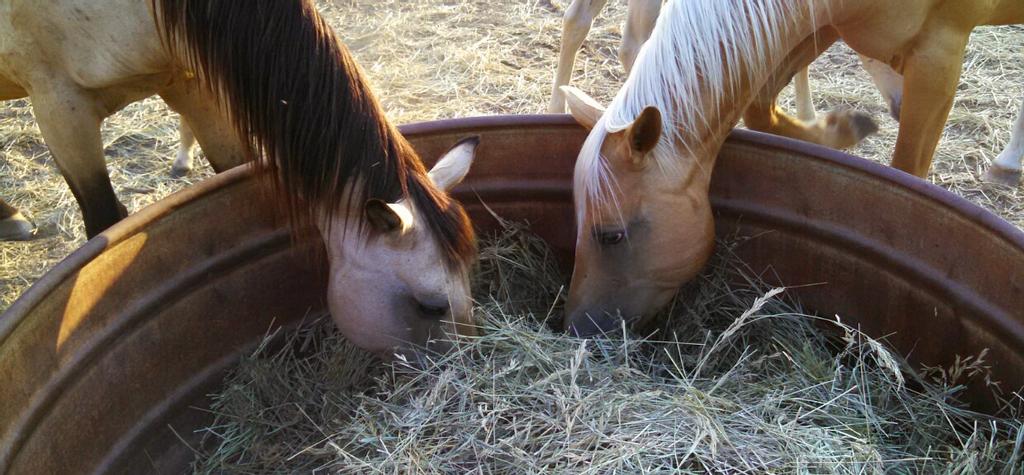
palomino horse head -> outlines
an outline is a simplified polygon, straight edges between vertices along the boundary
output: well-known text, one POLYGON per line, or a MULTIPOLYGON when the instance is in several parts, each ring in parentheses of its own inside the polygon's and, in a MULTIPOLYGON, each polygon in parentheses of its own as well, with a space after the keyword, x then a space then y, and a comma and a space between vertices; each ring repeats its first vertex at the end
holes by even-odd
POLYGON ((812 1, 766 0, 708 1, 666 0, 649 39, 641 49, 632 70, 606 110, 581 92, 569 90, 569 108, 578 121, 591 130, 575 165, 574 190, 578 230, 575 267, 569 295, 566 328, 584 336, 617 329, 621 318, 630 323, 641 322, 665 305, 684 282, 693 278, 707 262, 714 245, 714 228, 709 197, 710 175, 722 143, 743 113, 756 103, 764 111, 776 111, 774 95, 784 84, 772 83, 771 78, 790 78, 774 72, 805 66, 803 54, 816 53, 818 24, 827 24, 829 10, 812 1))
POLYGON ((576 88, 563 88, 568 97, 569 108, 576 120, 592 131, 576 165, 574 189, 578 231, 575 264, 569 295, 565 328, 583 337, 616 329, 621 320, 632 323, 642 320, 667 303, 683 283, 693 278, 704 266, 713 248, 714 231, 705 175, 711 173, 696 167, 686 169, 669 165, 679 161, 669 156, 680 153, 663 132, 662 115, 656 107, 647 107, 627 126, 608 131, 602 116, 604 108, 576 88))
MULTIPOLYGON (((469 282, 469 262, 464 259, 454 262, 447 255, 440 237, 430 225, 426 213, 435 212, 408 198, 391 203, 369 198, 355 214, 363 219, 331 218, 338 222, 320 224, 330 263, 330 271, 327 300, 332 317, 341 331, 358 346, 386 357, 396 354, 411 355, 415 349, 444 350, 453 336, 475 334, 472 318, 469 282)), ((478 140, 470 139, 459 143, 444 156, 429 173, 429 180, 443 193, 460 183, 470 168, 478 140)), ((463 232, 472 232, 467 218, 458 207, 453 214, 463 232)))

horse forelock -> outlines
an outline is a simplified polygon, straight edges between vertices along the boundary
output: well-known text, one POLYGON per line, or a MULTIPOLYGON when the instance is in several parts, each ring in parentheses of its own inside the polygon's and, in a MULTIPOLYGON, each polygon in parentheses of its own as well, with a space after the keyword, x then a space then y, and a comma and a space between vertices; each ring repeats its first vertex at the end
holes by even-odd
MULTIPOLYGON (((577 227, 578 233, 591 232, 583 228, 589 216, 596 220, 598 216, 610 216, 622 226, 626 226, 626 218, 622 212, 619 198, 625 194, 642 193, 643 190, 624 189, 608 156, 601 151, 609 135, 622 130, 609 127, 603 117, 589 133, 578 156, 575 168, 573 185, 577 227)), ((651 155, 659 172, 676 175, 680 168, 678 161, 671 158, 676 151, 665 140, 661 140, 651 155)))
POLYGON ((475 244, 471 227, 463 209, 432 184, 418 155, 387 118, 354 59, 317 11, 311 0, 150 0, 167 49, 217 94, 241 136, 247 138, 247 155, 287 213, 295 229, 317 222, 321 211, 360 210, 362 203, 374 198, 392 202, 405 198, 413 201, 444 250, 450 265, 462 266, 474 256, 475 244))
POLYGON ((604 209, 610 206, 615 210, 619 209, 617 196, 620 190, 618 184, 607 157, 601 152, 609 132, 606 126, 606 121, 603 116, 589 133, 578 156, 574 174, 574 197, 578 230, 580 237, 590 230, 583 230, 587 216, 596 216, 604 209))

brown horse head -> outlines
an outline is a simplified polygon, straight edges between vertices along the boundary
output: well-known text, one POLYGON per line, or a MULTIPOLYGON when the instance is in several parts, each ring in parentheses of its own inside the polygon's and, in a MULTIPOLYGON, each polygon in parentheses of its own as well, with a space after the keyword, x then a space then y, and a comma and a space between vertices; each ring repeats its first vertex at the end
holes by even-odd
POLYGON ((297 228, 315 224, 323 238, 330 262, 328 300, 335 322, 356 346, 387 355, 429 345, 432 340, 444 337, 445 329, 471 334, 468 284, 469 264, 475 255, 475 238, 466 213, 447 193, 468 172, 476 141, 459 143, 429 174, 412 146, 388 120, 357 63, 317 12, 313 0, 151 0, 165 44, 182 69, 195 72, 198 79, 218 95, 248 148, 244 151, 297 228))
MULTIPOLYGON (((349 213, 362 218, 341 220, 333 215, 319 225, 328 253, 330 269, 327 301, 334 321, 347 337, 363 348, 385 356, 397 353, 412 357, 410 349, 426 346, 433 350, 444 350, 453 335, 474 335, 475 331, 472 319, 468 261, 463 258, 453 260, 447 253, 441 237, 431 229, 429 215, 438 211, 407 197, 391 203, 371 197, 349 213)), ((430 172, 428 178, 439 191, 446 192, 463 180, 471 165, 477 141, 472 139, 458 144, 441 159, 430 172)), ((468 229, 468 220, 460 208, 452 208, 453 218, 468 229)))

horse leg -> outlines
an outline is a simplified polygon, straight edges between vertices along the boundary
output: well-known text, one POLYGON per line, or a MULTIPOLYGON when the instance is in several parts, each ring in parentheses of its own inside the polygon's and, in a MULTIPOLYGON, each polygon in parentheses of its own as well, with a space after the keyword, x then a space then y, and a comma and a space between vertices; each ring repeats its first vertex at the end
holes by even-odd
POLYGON ((985 181, 1014 186, 1018 185, 1022 173, 1021 162, 1024 157, 1024 103, 1015 122, 1010 141, 1006 147, 998 156, 984 176, 985 181))
POLYGON ((173 177, 182 177, 188 175, 193 168, 194 154, 193 152, 196 141, 195 137, 191 129, 186 122, 184 118, 179 118, 179 133, 180 139, 178 151, 176 158, 173 164, 171 173, 173 177))
POLYGON ((900 118, 900 126, 891 166, 922 178, 926 177, 934 154, 953 103, 955 91, 960 79, 963 57, 969 33, 954 32, 944 28, 941 33, 923 38, 914 54, 906 58, 903 68, 905 85, 900 118))
POLYGON ((744 113, 744 123, 751 129, 794 138, 835 148, 846 148, 854 145, 868 135, 877 131, 877 127, 868 115, 851 111, 832 111, 816 121, 806 123, 783 112, 777 105, 777 94, 788 84, 795 74, 809 65, 813 60, 838 39, 838 33, 832 27, 827 27, 810 36, 797 46, 778 66, 775 72, 757 93, 744 113))
POLYGON ((662 0, 628 0, 627 15, 621 44, 618 53, 619 60, 628 74, 630 72, 641 47, 649 38, 661 9, 662 0))
POLYGON ((899 121, 903 95, 903 77, 884 62, 863 56, 859 55, 863 67, 869 74, 877 88, 889 106, 890 115, 897 121, 899 121))
POLYGON ((31 222, 19 211, 0 197, 0 241, 15 241, 28 240, 34 238, 34 228, 31 222))
POLYGON ((551 99, 548 110, 552 113, 565 113, 565 98, 559 87, 569 84, 574 66, 576 56, 592 26, 593 20, 605 5, 608 0, 573 0, 564 16, 559 58, 551 99))
POLYGON ((60 87, 32 95, 32 105, 36 120, 58 167, 80 205, 86 229, 87 237, 92 238, 126 216, 128 211, 117 199, 111 184, 105 162, 100 130, 101 122, 107 115, 101 101, 74 87, 60 87))
POLYGON ((226 113, 217 106, 218 101, 202 90, 194 80, 177 83, 166 90, 160 92, 161 96, 170 107, 181 115, 183 129, 191 130, 214 170, 219 173, 244 163, 245 159, 244 147, 226 113))
MULTIPOLYGON (((898 121, 902 97, 903 78, 885 63, 859 54, 863 67, 869 74, 879 91, 888 104, 891 116, 898 121)), ((811 97, 808 67, 798 73, 794 79, 795 99, 797 110, 797 117, 804 122, 810 122, 815 120, 817 115, 811 97)))
POLYGON ((794 85, 795 99, 797 110, 797 117, 804 122, 810 122, 816 120, 817 114, 811 96, 809 81, 809 68, 803 68, 798 72, 793 81, 794 85))

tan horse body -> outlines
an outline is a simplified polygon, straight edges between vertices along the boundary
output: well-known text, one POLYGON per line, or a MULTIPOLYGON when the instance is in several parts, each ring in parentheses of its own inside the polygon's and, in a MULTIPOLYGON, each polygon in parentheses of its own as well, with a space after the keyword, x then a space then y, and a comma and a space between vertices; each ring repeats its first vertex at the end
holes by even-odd
MULTIPOLYGON (((321 232, 330 262, 328 303, 337 324, 359 346, 386 356, 424 345, 447 334, 473 333, 468 284, 469 261, 473 256, 472 228, 460 206, 448 199, 445 191, 456 185, 470 168, 476 141, 461 142, 428 174, 410 145, 387 120, 356 64, 315 10, 312 0, 7 0, 0 3, 0 100, 30 97, 37 122, 59 168, 81 206, 90 237, 123 218, 126 210, 117 200, 107 174, 100 135, 101 121, 128 104, 158 93, 183 119, 183 138, 195 137, 216 171, 227 170, 252 156, 261 172, 277 174, 272 191, 298 222, 313 222, 321 232), (246 142, 235 131, 248 130, 246 142), (199 84, 209 78, 214 87, 199 84)), ((188 152, 191 140, 182 141, 188 152)))
MULTIPOLYGON (((768 120, 757 120, 748 125, 753 129, 787 136, 836 148, 849 148, 878 129, 876 125, 867 114, 844 110, 831 111, 820 117, 815 113, 809 87, 808 72, 805 67, 795 78, 796 100, 799 120, 784 124, 775 123, 768 120)), ((569 83, 577 52, 591 29, 593 20, 607 4, 607 0, 574 0, 565 11, 559 58, 548 111, 552 113, 564 113, 566 99, 560 88, 569 83)), ((628 0, 627 14, 618 56, 628 74, 642 45, 649 37, 662 6, 662 0, 628 0)), ((894 74, 888 67, 869 59, 861 57, 866 68, 891 106, 899 98, 892 96, 891 78, 894 74)))
POLYGON ((107 173, 100 134, 100 125, 104 119, 132 102, 158 94, 191 125, 215 170, 222 171, 242 163, 241 145, 223 113, 214 106, 215 100, 199 90, 197 82, 189 79, 185 70, 177 66, 162 44, 148 2, 138 0, 76 1, 38 1, 14 0, 3 4, 0 11, 0 101, 31 96, 33 111, 47 145, 81 207, 88 235, 93 236, 125 216, 126 211, 116 198, 107 173))
MULTIPOLYGON (((786 136, 841 149, 853 146, 876 129, 875 124, 864 114, 841 110, 833 111, 819 117, 814 110, 809 84, 807 67, 798 72, 794 79, 797 120, 778 114, 767 98, 762 100, 763 106, 747 116, 749 128, 786 136)), ((569 84, 576 53, 590 30, 593 20, 606 4, 608 0, 574 0, 565 13, 560 55, 548 112, 559 113, 564 112, 565 98, 559 87, 569 84)), ((629 0, 619 58, 628 73, 631 68, 640 47, 648 38, 661 8, 662 0, 629 0)), ((1018 185, 1021 173, 1021 162, 1024 157, 1024 107, 1021 112, 1012 132, 1012 138, 986 175, 986 180, 1009 185, 1018 185)), ((888 105, 893 118, 899 121, 904 79, 885 62, 859 54, 862 64, 888 105)), ((1002 18, 1013 17, 1011 13, 992 18, 998 25, 1002 18)))
POLYGON ((1010 186, 1015 186, 1019 184, 1022 173, 1022 161, 1024 161, 1024 105, 1023 103, 1016 119, 1011 138, 1003 150, 997 157, 985 176, 986 180, 1010 186))
MULTIPOLYGON (((900 115, 900 130, 893 156, 892 166, 920 177, 926 176, 950 109, 960 77, 965 49, 971 32, 976 26, 1024 23, 1024 2, 1017 0, 962 0, 954 2, 931 0, 900 3, 898 12, 893 12, 892 3, 869 1, 842 3, 832 24, 839 36, 858 53, 888 65, 904 77, 904 90, 900 115)), ((814 56, 800 58, 801 63, 813 60, 814 56)))
POLYGON ((967 40, 974 26, 1024 22, 1024 2, 1013 0, 907 1, 895 11, 892 2, 881 0, 722 0, 716 3, 669 0, 627 81, 607 110, 578 90, 566 88, 570 110, 580 123, 592 129, 574 170, 578 232, 576 259, 567 308, 566 327, 585 335, 618 328, 620 318, 640 322, 667 303, 678 287, 701 271, 715 241, 708 189, 716 155, 728 133, 743 115, 749 125, 761 121, 770 128, 782 128, 799 121, 778 110, 774 98, 792 77, 840 37, 858 53, 886 64, 903 77, 903 97, 899 110, 901 127, 892 165, 922 177, 927 171, 955 93, 967 40))

